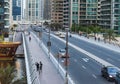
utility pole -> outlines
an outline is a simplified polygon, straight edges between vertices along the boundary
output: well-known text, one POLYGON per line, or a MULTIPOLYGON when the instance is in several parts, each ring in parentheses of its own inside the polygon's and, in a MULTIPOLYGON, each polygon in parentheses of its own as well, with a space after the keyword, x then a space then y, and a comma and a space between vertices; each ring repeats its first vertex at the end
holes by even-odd
POLYGON ((49 28, 49 32, 47 45, 48 47, 48 51, 49 57, 50 59, 50 49, 51 45, 50 38, 50 26, 49 28))
POLYGON ((69 59, 68 50, 68 30, 66 30, 66 49, 65 47, 66 52, 65 63, 66 74, 65 75, 65 84, 68 84, 68 57, 69 59))

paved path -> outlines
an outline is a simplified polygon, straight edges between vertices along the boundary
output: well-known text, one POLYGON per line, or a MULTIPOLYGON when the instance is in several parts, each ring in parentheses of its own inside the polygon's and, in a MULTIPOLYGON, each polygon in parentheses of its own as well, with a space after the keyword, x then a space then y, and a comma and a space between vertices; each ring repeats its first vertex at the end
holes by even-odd
POLYGON ((37 78, 39 79, 40 83, 41 84, 64 84, 64 81, 60 75, 57 70, 49 59, 44 52, 40 47, 33 36, 30 35, 31 37, 31 41, 29 41, 29 35, 27 35, 26 36, 28 47, 30 51, 30 53, 32 57, 34 63, 33 64, 37 63, 35 62, 40 62, 40 60, 43 64, 43 68, 41 73, 39 75, 39 73, 36 69, 35 67, 35 71, 37 74, 37 78))
POLYGON ((80 36, 76 34, 73 34, 72 36, 78 39, 80 39, 86 41, 90 43, 92 43, 99 46, 109 49, 113 51, 119 52, 120 54, 120 47, 117 45, 106 43, 103 42, 105 41, 100 41, 96 40, 96 42, 93 38, 89 38, 89 39, 83 36, 80 36))

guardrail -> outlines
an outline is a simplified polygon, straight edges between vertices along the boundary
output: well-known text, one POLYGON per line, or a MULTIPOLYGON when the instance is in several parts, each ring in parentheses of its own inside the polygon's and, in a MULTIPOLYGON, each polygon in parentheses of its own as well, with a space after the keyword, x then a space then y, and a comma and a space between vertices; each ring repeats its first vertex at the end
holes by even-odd
POLYGON ((27 80, 27 84, 40 84, 40 82, 37 78, 37 74, 36 76, 37 72, 36 74, 35 69, 36 68, 34 62, 34 60, 33 60, 29 49, 26 41, 25 35, 22 33, 23 41, 24 52, 25 60, 26 68, 27 80))
MULTIPOLYGON (((66 79, 65 76, 66 72, 63 68, 55 58, 50 52, 50 59, 55 66, 57 70, 58 68, 58 70, 60 74, 64 80, 66 79)), ((40 42, 40 40, 36 35, 31 32, 31 34, 35 37, 37 42, 38 42, 39 46, 42 47, 42 48, 47 55, 48 56, 49 56, 48 51, 48 50, 44 44, 43 44, 41 40, 40 42)), ((68 74, 68 84, 76 84, 74 82, 68 74)))

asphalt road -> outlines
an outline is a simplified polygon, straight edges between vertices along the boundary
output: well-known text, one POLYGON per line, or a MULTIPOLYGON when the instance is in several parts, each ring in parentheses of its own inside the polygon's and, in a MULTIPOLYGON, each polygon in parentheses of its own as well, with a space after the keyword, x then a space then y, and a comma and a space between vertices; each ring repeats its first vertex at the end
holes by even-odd
MULTIPOLYGON (((69 57, 70 63, 68 68, 69 74, 71 77, 75 82, 75 84, 114 84, 114 82, 108 82, 105 78, 101 77, 100 71, 102 66, 102 65, 92 59, 85 54, 81 52, 80 52, 76 49, 69 46, 69 51, 70 59, 69 57)), ((120 53, 115 52, 98 46, 87 42, 82 40, 78 39, 71 37, 73 38, 69 38, 69 42, 89 52, 115 65, 118 67, 119 67, 119 61, 120 63, 119 57, 120 59, 120 53)), ((58 59, 57 56, 56 56, 59 50, 59 49, 64 48, 65 48, 65 43, 64 43, 61 41, 51 36, 51 41, 52 45, 50 50, 52 54, 57 58, 55 59, 58 59)), ((42 36, 42 40, 43 42, 46 46, 47 48, 48 34, 49 33, 43 32, 42 36)), ((64 69, 65 67, 63 61, 62 57, 61 59, 60 57, 60 63, 63 67, 64 69)), ((37 34, 34 32, 37 36, 39 36, 37 32, 37 34)))
POLYGON ((119 66, 120 60, 120 53, 107 49, 96 45, 90 43, 76 38, 72 37, 73 38, 69 38, 69 42, 72 43, 77 46, 93 54, 102 59, 103 59, 108 62, 120 68, 120 64, 119 66))
MULTIPOLYGON (((69 73, 73 80, 74 80, 76 84, 113 84, 113 82, 108 82, 106 79, 102 78, 100 72, 102 65, 101 65, 92 59, 88 57, 88 56, 81 52, 80 52, 73 48, 69 46, 70 63, 69 67, 68 71, 69 69, 69 73)), ((65 43, 64 43, 61 41, 53 37, 51 37, 51 41, 52 45, 51 48, 51 52, 56 58, 57 51, 58 53, 59 48, 65 48, 65 43)), ((43 35, 42 39, 45 45, 47 44, 48 39, 48 35, 47 33, 43 33, 43 35)), ((64 67, 64 64, 62 59, 60 59, 60 62, 63 67, 64 67)), ((73 44, 78 44, 74 42, 73 42, 73 44)), ((73 39, 71 38, 71 40, 75 40, 73 39)))

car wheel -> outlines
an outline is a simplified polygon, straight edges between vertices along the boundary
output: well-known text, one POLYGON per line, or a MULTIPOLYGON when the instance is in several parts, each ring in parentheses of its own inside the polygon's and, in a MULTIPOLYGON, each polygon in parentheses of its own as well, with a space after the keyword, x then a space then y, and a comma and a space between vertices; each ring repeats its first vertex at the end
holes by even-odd
POLYGON ((104 77, 103 73, 101 76, 104 77))
POLYGON ((109 81, 110 81, 110 78, 108 77, 105 78, 109 81))

